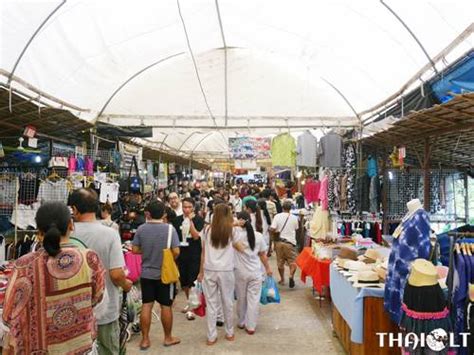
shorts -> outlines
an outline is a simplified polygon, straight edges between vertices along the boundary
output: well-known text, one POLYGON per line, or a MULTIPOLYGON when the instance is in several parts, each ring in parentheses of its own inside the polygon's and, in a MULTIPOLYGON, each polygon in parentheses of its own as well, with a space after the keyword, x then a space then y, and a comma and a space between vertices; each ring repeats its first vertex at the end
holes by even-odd
POLYGON ((292 244, 285 242, 280 241, 275 243, 275 250, 277 257, 277 264, 279 269, 285 268, 284 267, 285 263, 289 266, 292 264, 294 264, 297 256, 296 250, 296 246, 293 246, 292 244))
POLYGON ((172 306, 172 305, 177 293, 176 284, 163 284, 160 280, 156 280, 141 278, 140 281, 142 296, 142 303, 150 303, 157 302, 163 306, 172 306))
POLYGON ((180 276, 180 283, 182 288, 188 287, 189 288, 193 286, 196 280, 200 270, 200 255, 181 255, 178 259, 178 265, 180 276))

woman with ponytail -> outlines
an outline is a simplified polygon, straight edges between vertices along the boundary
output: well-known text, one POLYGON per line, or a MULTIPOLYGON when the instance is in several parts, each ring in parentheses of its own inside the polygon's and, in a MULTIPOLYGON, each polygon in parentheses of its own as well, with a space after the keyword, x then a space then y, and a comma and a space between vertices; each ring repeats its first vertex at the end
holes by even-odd
POLYGON ((238 252, 235 253, 235 270, 237 305, 238 327, 245 330, 250 335, 254 334, 256 329, 257 324, 262 283, 261 263, 263 264, 267 275, 272 275, 266 254, 267 252, 267 246, 261 233, 255 231, 251 223, 251 216, 246 212, 242 212, 237 215, 237 219, 241 222, 242 227, 236 227, 235 242, 238 252))
POLYGON ((264 240, 267 246, 269 246, 270 241, 269 230, 270 225, 271 227, 272 220, 270 216, 270 214, 267 208, 267 201, 264 199, 259 199, 257 203, 260 210, 261 217, 262 221, 262 232, 264 240))
POLYGON ((263 233, 263 223, 262 214, 256 200, 248 200, 245 204, 245 211, 250 215, 251 219, 251 224, 255 231, 260 232, 258 233, 263 233))
POLYGON ((49 202, 42 205, 35 216, 38 229, 38 238, 42 241, 43 247, 20 258, 15 262, 15 268, 7 289, 4 303, 3 320, 10 330, 8 337, 4 342, 4 347, 12 353, 33 354, 45 354, 88 353, 92 351, 96 325, 93 308, 102 301, 105 285, 104 270, 96 252, 71 244, 69 238, 73 225, 69 208, 61 202, 49 202))

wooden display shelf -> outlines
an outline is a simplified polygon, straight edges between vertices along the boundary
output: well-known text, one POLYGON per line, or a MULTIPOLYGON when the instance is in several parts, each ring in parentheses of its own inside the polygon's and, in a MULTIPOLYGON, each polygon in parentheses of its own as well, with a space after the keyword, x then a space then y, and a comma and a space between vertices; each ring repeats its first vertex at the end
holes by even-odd
POLYGON ((388 315, 383 308, 383 298, 367 297, 364 300, 364 335, 363 344, 359 344, 351 342, 351 329, 334 305, 332 305, 332 320, 334 333, 339 339, 346 353, 353 355, 400 355, 400 348, 380 347, 377 332, 398 333, 398 326, 390 320, 388 315))

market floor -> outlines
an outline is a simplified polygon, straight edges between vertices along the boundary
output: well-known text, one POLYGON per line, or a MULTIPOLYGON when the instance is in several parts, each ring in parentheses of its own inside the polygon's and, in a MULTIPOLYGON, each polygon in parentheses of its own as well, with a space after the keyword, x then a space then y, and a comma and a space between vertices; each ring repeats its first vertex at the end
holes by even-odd
MULTIPOLYGON (((260 318, 257 331, 254 335, 250 336, 236 327, 236 338, 234 342, 229 342, 224 339, 224 328, 219 328, 219 338, 217 344, 211 347, 206 345, 206 329, 205 318, 197 318, 193 321, 187 321, 180 311, 185 303, 184 293, 180 292, 174 306, 174 319, 173 334, 181 338, 181 344, 168 348, 162 347, 163 334, 161 323, 157 322, 152 324, 151 333, 152 347, 145 352, 139 350, 140 335, 134 335, 128 345, 127 354, 227 354, 231 355, 250 354, 323 354, 327 355, 338 354, 344 354, 344 350, 332 333, 330 314, 330 307, 327 300, 323 301, 320 309, 319 302, 313 298, 310 286, 302 284, 299 280, 299 272, 297 272, 297 287, 291 291, 287 286, 281 288, 281 303, 262 306, 260 310, 260 318)), ((274 256, 271 260, 273 270, 277 270, 274 256)), ((159 311, 158 306, 155 311, 159 311)))

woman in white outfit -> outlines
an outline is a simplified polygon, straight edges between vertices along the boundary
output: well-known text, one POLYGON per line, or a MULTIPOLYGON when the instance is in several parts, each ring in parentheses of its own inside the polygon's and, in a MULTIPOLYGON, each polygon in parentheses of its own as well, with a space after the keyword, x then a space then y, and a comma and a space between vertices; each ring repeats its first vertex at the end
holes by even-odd
POLYGON ((265 199, 259 199, 257 203, 260 209, 262 220, 262 231, 263 237, 268 247, 270 243, 269 228, 271 226, 272 220, 269 212, 267 208, 267 204, 265 199))
POLYGON ((234 255, 233 226, 234 222, 230 207, 225 204, 218 204, 214 209, 211 225, 202 234, 202 251, 200 272, 197 280, 203 283, 203 289, 207 305, 207 325, 208 329, 207 340, 207 345, 214 345, 217 341, 217 333, 216 324, 220 305, 222 305, 226 334, 225 338, 229 341, 234 341, 233 312, 233 303, 235 282, 234 271, 234 255))
POLYGON ((261 263, 264 264, 266 275, 272 275, 266 254, 267 254, 267 246, 261 233, 255 232, 251 224, 250 215, 246 212, 242 212, 237 215, 238 219, 245 222, 243 227, 236 227, 234 242, 240 251, 235 253, 235 270, 237 303, 238 327, 245 330, 250 335, 254 334, 256 329, 259 311, 259 306, 262 284, 261 263))

